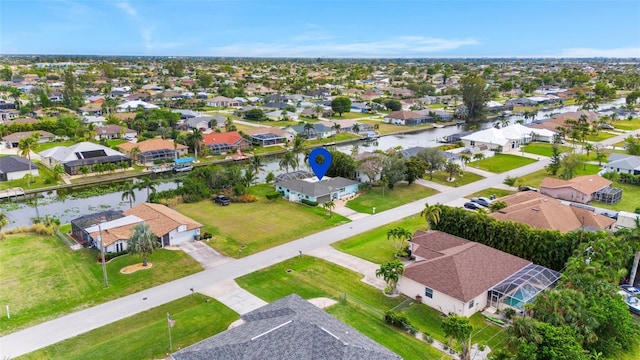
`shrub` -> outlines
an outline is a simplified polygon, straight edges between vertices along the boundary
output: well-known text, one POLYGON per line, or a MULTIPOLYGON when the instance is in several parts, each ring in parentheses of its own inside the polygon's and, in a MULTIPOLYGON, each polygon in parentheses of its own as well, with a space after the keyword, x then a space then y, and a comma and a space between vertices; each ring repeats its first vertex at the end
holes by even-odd
POLYGON ((266 198, 269 200, 276 200, 283 196, 280 192, 274 192, 276 193, 266 194, 266 198))
POLYGON ((254 195, 248 194, 244 194, 246 195, 241 195, 236 197, 237 202, 244 203, 258 202, 258 198, 254 195))
POLYGON ((300 202, 306 205, 308 205, 314 207, 318 205, 318 202, 314 201, 311 201, 306 199, 302 199, 300 202))
POLYGON ((203 233, 201 238, 207 240, 205 239, 210 239, 214 236, 210 233, 205 231, 204 233, 203 233))
POLYGON ((389 310, 385 314, 384 319, 385 323, 398 328, 405 330, 411 334, 417 334, 417 329, 411 324, 406 316, 389 310))
POLYGON ((424 341, 430 344, 433 344, 434 340, 433 337, 425 333, 424 335, 423 333, 423 337, 424 341))
POLYGON ((505 310, 504 315, 507 319, 511 319, 515 314, 516 313, 514 309, 513 308, 509 308, 505 310))

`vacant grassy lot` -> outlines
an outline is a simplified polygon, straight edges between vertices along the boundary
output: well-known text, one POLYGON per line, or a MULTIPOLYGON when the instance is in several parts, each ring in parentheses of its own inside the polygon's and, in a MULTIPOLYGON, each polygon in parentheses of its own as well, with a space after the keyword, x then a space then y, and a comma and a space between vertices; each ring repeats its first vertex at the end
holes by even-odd
POLYGON ((109 360, 114 358, 114 352, 117 348, 117 358, 136 360, 164 358, 169 351, 167 319, 168 312, 176 323, 171 330, 173 351, 186 347, 226 330, 230 323, 238 319, 238 315, 232 310, 215 300, 197 293, 192 296, 188 296, 102 327, 20 357, 20 359, 100 359, 109 360))
MULTIPOLYGON (((548 143, 532 143, 525 145, 524 152, 539 155, 547 157, 552 157, 552 144, 548 143)), ((570 147, 560 145, 560 151, 565 153, 570 152, 574 149, 570 147)))
POLYGON ((616 136, 615 134, 600 131, 598 134, 589 134, 584 138, 588 141, 593 142, 598 142, 616 136))
POLYGON ((201 266, 193 259, 181 251, 172 251, 161 249, 148 256, 148 260, 154 265, 150 269, 126 275, 119 272, 125 266, 142 262, 139 255, 127 255, 114 259, 107 264, 109 287, 104 289, 102 269, 97 262, 98 251, 85 249, 73 251, 58 238, 27 233, 23 234, 8 235, 0 244, 0 303, 10 306, 11 318, 0 317, 0 333, 5 334, 83 308, 117 298, 179 278, 202 270, 201 266))
POLYGON ((501 173, 521 167, 536 162, 536 160, 515 155, 505 154, 497 154, 492 157, 487 158, 482 160, 472 162, 467 166, 472 166, 483 170, 495 173, 501 173))
POLYGON ((510 190, 503 189, 497 188, 489 188, 470 194, 466 196, 467 198, 476 197, 486 197, 488 198, 492 195, 496 195, 498 198, 506 196, 514 193, 514 191, 510 190))
POLYGON ((36 152, 40 152, 58 146, 68 146, 66 147, 76 144, 76 141, 72 140, 66 140, 64 141, 60 141, 50 142, 39 144, 37 149, 36 152))
POLYGON ((306 140, 304 143, 304 147, 311 147, 320 145, 329 144, 342 141, 352 140, 360 138, 359 136, 352 133, 341 132, 335 135, 337 136, 332 136, 327 138, 306 140))
MULTIPOLYGON (((534 187, 539 188, 542 181, 545 177, 561 178, 558 176, 561 174, 562 168, 559 172, 558 175, 554 176, 551 175, 546 172, 545 169, 541 169, 532 173, 519 177, 516 182, 516 186, 530 186, 534 187)), ((576 176, 588 175, 592 175, 597 173, 600 171, 600 167, 598 165, 590 164, 586 164, 586 166, 580 166, 576 171, 576 176)))
POLYGON ((622 130, 633 130, 640 129, 640 119, 634 119, 632 120, 619 120, 612 122, 612 125, 616 128, 622 130))
POLYGON ((365 118, 370 117, 373 115, 369 113, 344 112, 340 117, 336 114, 327 119, 339 121, 340 120, 349 120, 365 118))
POLYGON ((484 179, 484 177, 469 171, 463 171, 462 175, 453 176, 455 177, 454 181, 450 182, 448 181, 449 173, 445 171, 437 171, 433 173, 433 177, 432 180, 427 172, 424 176, 424 179, 438 183, 443 185, 455 187, 466 185, 473 182, 484 179))
POLYGON ((413 233, 418 230, 426 230, 426 223, 424 219, 418 215, 415 215, 393 223, 373 229, 344 240, 337 242, 331 245, 336 249, 354 256, 379 264, 394 259, 394 249, 393 240, 387 239, 387 231, 393 228, 400 227, 405 228, 413 233))
POLYGON ((424 129, 432 128, 433 126, 431 124, 427 124, 409 127, 405 126, 399 125, 388 124, 381 121, 371 120, 362 120, 361 122, 370 124, 374 126, 378 124, 378 129, 375 130, 383 135, 388 134, 401 132, 409 130, 424 129))
POLYGON ((356 211, 363 213, 372 213, 373 207, 376 207, 376 212, 380 212, 426 197, 436 194, 438 191, 414 183, 410 185, 403 183, 397 183, 391 191, 385 187, 374 187, 361 194, 356 198, 347 202, 347 207, 356 211))
POLYGON ((294 258, 237 279, 239 285, 266 301, 270 302, 295 293, 306 299, 318 297, 327 297, 340 300, 339 303, 327 309, 329 313, 400 355, 406 359, 438 359, 442 354, 424 342, 419 341, 405 333, 384 324, 383 320, 384 312, 394 307, 407 298, 402 296, 395 298, 385 297, 382 292, 360 281, 361 275, 317 258, 303 256, 299 258, 294 258))
POLYGON ((280 199, 272 201, 266 199, 265 195, 275 191, 272 186, 264 184, 252 187, 248 190, 259 199, 255 203, 232 203, 228 206, 219 206, 211 200, 206 200, 195 203, 184 203, 175 207, 178 211, 205 225, 203 231, 207 231, 215 235, 209 244, 227 256, 239 257, 238 250, 242 247, 242 256, 258 252, 328 228, 350 220, 334 213, 330 219, 322 207, 310 207, 280 199))

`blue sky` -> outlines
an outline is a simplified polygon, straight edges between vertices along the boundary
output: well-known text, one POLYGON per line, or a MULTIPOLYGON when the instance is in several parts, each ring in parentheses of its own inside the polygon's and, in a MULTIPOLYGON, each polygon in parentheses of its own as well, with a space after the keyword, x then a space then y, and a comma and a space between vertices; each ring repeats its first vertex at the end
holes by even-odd
POLYGON ((0 54, 58 54, 113 55, 284 57, 532 57, 640 57, 640 0, 503 0, 499 1, 465 0, 432 1, 428 0, 265 0, 259 1, 237 0, 0 0, 0 54))

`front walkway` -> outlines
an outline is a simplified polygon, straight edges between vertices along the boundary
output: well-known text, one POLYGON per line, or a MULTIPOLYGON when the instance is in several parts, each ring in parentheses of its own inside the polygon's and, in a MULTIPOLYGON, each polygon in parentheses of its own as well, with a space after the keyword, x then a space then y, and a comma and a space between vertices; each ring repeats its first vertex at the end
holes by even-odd
POLYGON ((378 289, 383 290, 386 286, 385 281, 381 278, 376 277, 375 273, 379 266, 379 265, 339 251, 330 246, 323 246, 306 253, 308 255, 320 258, 364 275, 362 281, 378 289))
POLYGON ((226 280, 201 289, 193 289, 195 291, 214 298, 241 315, 242 315, 268 304, 267 302, 254 295, 240 287, 234 280, 226 280))
POLYGON ((219 253, 202 241, 192 241, 187 241, 176 246, 201 264, 206 270, 223 264, 232 261, 233 259, 219 253))
POLYGON ((335 207, 333 212, 343 216, 351 220, 356 220, 364 218, 370 216, 370 214, 360 213, 354 210, 347 207, 346 204, 347 200, 334 200, 335 207))

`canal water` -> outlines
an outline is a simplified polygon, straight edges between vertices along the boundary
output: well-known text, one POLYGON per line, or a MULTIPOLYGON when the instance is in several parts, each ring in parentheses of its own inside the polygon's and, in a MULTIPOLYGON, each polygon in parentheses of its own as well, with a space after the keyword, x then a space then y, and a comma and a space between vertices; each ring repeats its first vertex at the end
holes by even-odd
MULTIPOLYGON (((122 200, 122 192, 116 192, 84 198, 76 198, 69 196, 62 198, 54 191, 40 195, 36 205, 34 201, 27 203, 20 201, 4 201, 3 208, 10 222, 5 229, 21 226, 29 226, 34 218, 47 215, 59 218, 62 223, 67 223, 71 220, 84 215, 106 210, 126 210, 129 206, 129 200, 122 200)), ((434 128, 414 133, 382 136, 374 142, 358 142, 359 152, 383 150, 398 147, 406 148, 417 147, 434 147, 438 145, 438 140, 449 135, 455 134, 466 130, 465 125, 439 128, 434 128)), ((277 156, 266 156, 265 161, 265 168, 259 173, 259 181, 264 182, 267 173, 272 172, 277 175, 285 171, 279 169, 279 160, 277 156)), ((566 106, 561 108, 538 111, 535 120, 542 120, 556 114, 574 111, 578 111, 578 106, 566 106)), ((147 190, 136 190, 133 206, 147 200, 147 190)), ((177 183, 171 180, 155 185, 158 191, 177 188, 177 183)), ((625 104, 625 99, 619 99, 600 105, 600 109, 604 109, 625 104)), ((355 143, 335 146, 337 150, 350 154, 355 143)), ((523 115, 513 115, 508 117, 509 123, 514 123, 519 120, 524 120, 523 115)), ((479 123, 478 129, 484 129, 493 126, 492 122, 479 123)), ((300 169, 306 169, 306 165, 301 164, 300 169)), ((301 154, 300 163, 303 160, 301 154)))

